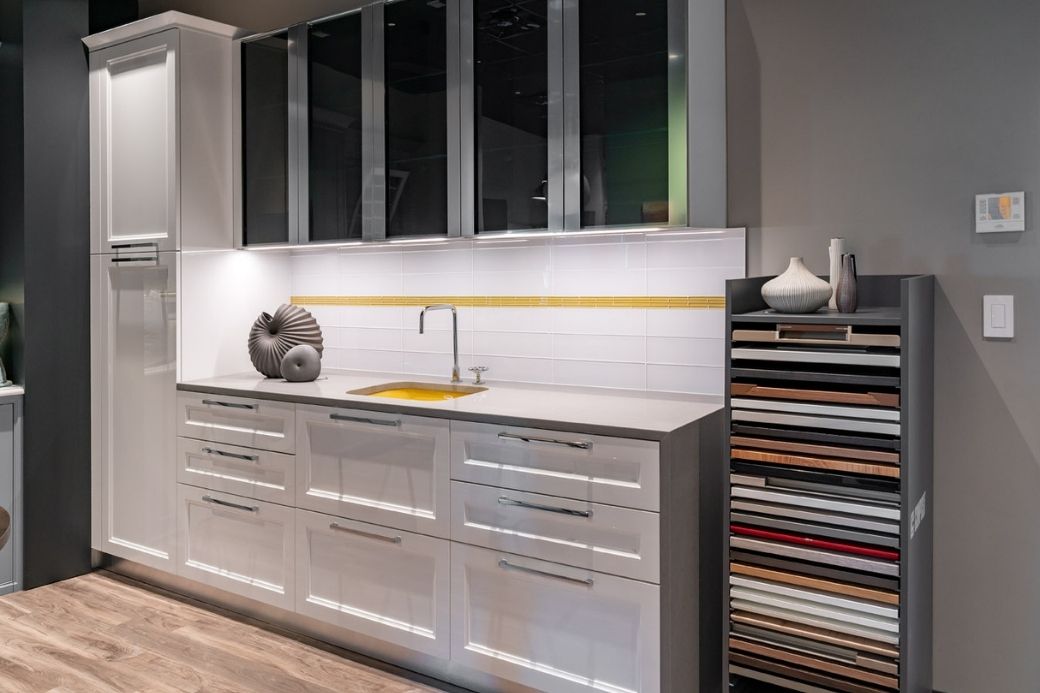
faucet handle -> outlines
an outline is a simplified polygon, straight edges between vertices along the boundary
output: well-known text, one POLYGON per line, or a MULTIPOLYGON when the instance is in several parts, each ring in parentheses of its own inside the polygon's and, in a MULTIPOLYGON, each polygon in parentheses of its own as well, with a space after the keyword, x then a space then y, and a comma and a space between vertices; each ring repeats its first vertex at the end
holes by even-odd
POLYGON ((482 374, 487 371, 488 371, 488 367, 484 366, 474 366, 467 369, 471 372, 475 374, 475 384, 482 384, 482 374))

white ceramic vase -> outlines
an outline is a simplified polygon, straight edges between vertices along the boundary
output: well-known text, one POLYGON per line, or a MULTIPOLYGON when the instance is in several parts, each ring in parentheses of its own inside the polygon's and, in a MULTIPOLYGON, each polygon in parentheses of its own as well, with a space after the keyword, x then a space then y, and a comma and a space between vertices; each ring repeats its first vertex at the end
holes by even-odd
POLYGON ((829 301, 828 306, 832 309, 837 309, 836 299, 838 290, 838 283, 842 265, 841 260, 843 255, 848 252, 845 239, 843 238, 833 238, 830 240, 829 251, 830 269, 829 276, 829 283, 832 289, 832 296, 829 301))
POLYGON ((812 313, 826 305, 831 297, 832 291, 830 284, 812 273, 805 265, 801 257, 791 257, 788 270, 763 285, 761 292, 764 301, 773 309, 782 313, 812 313))

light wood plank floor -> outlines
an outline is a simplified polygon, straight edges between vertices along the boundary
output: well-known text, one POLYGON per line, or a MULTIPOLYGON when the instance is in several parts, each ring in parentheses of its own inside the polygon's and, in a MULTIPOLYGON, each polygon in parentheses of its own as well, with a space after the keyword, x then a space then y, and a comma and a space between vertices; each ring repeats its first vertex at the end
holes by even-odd
POLYGON ((441 690, 341 656, 344 652, 318 641, 288 636, 272 627, 104 572, 99 572, 0 598, 0 691, 18 693, 41 691, 69 693, 128 691, 154 692, 373 693, 427 693, 441 690))

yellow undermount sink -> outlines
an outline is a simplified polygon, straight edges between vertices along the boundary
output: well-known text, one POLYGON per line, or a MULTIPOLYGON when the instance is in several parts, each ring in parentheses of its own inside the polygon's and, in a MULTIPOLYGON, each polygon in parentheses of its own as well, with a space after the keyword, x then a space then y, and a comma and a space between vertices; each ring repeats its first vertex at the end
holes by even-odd
POLYGON ((347 394, 389 398, 416 401, 447 401, 486 391, 485 387, 451 384, 438 384, 415 382, 393 382, 350 391, 347 394))

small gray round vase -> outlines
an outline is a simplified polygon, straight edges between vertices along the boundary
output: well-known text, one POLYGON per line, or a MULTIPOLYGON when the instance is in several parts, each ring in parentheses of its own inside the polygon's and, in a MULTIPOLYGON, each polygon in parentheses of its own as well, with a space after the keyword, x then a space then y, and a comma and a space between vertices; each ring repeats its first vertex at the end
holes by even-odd
POLYGON ((282 359, 280 369, 282 377, 289 382, 310 382, 317 378, 321 370, 321 356, 317 350, 309 344, 300 344, 290 349, 282 359))

